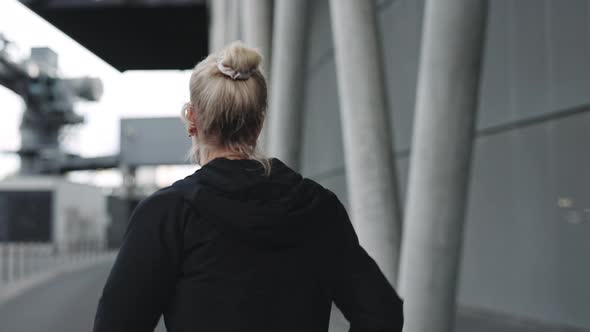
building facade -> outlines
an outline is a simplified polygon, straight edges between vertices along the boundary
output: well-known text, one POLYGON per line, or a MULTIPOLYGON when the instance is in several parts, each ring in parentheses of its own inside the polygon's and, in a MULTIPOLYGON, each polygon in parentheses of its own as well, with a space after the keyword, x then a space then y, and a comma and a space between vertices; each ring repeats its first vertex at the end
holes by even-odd
MULTIPOLYGON (((459 309, 466 313, 474 310, 499 320, 520 319, 545 328, 564 326, 590 329, 590 266, 587 262, 590 251, 590 155, 587 148, 590 138, 590 2, 578 0, 491 0, 489 4, 472 167, 458 291, 459 309)), ((347 199, 345 163, 333 41, 328 0, 310 1, 307 63, 305 72, 301 169, 303 173, 335 191, 343 201, 347 199)), ((386 84, 402 203, 405 196, 411 146, 424 5, 424 0, 384 0, 377 2, 380 38, 384 52, 386 84)))

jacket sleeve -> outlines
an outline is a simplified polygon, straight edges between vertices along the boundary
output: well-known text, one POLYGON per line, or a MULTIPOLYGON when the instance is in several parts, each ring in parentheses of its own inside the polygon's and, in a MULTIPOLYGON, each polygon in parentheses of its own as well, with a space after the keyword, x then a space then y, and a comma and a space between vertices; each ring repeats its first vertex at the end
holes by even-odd
POLYGON ((404 323, 403 302, 386 278, 376 263, 360 244, 357 236, 344 207, 336 197, 338 208, 338 217, 336 223, 336 239, 338 254, 336 260, 338 264, 333 300, 350 324, 350 332, 396 332, 401 331, 404 323))
POLYGON ((100 298, 94 322, 93 332, 146 331, 153 331, 174 289, 176 278, 179 272, 182 246, 182 226, 191 213, 187 205, 179 195, 165 190, 160 190, 142 201, 137 205, 130 217, 123 241, 100 298))

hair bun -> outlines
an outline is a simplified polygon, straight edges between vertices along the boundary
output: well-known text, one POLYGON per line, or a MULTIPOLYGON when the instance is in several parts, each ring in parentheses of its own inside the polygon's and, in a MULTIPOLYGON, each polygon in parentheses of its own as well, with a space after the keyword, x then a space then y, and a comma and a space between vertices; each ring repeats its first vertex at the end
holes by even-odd
POLYGON ((257 50, 246 46, 241 41, 235 41, 228 45, 222 52, 220 59, 222 65, 230 68, 236 72, 241 73, 249 73, 258 69, 260 64, 262 61, 262 56, 257 50))

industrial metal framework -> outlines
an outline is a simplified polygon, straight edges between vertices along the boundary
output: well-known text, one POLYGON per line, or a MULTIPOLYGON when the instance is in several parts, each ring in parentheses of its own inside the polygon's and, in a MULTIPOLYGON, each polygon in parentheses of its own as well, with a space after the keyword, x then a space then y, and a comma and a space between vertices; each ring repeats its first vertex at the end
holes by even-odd
POLYGON ((98 101, 102 94, 102 84, 99 79, 86 77, 78 78, 65 78, 58 75, 58 55, 49 48, 41 47, 32 49, 30 59, 13 60, 8 51, 10 43, 6 37, 0 35, 0 84, 21 96, 26 106, 20 126, 21 136, 21 146, 18 153, 21 159, 20 173, 29 175, 34 174, 60 174, 72 170, 105 168, 116 167, 118 156, 109 156, 93 158, 83 158, 63 151, 60 147, 59 134, 64 126, 75 125, 83 122, 84 118, 75 112, 74 105, 77 100, 98 101))

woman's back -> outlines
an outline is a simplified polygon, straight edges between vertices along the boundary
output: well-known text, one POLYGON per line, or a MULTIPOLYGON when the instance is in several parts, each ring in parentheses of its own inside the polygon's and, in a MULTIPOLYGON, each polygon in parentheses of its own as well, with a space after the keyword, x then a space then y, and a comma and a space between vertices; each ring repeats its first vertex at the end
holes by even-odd
POLYGON ((359 245, 344 209, 334 194, 312 181, 302 177, 277 159, 272 160, 272 173, 266 177, 257 161, 216 158, 190 176, 157 192, 140 203, 134 212, 125 239, 101 298, 94 331, 152 331, 163 312, 167 331, 327 331, 332 301, 336 303, 351 323, 353 331, 399 331, 403 322, 402 303, 375 264, 359 245))
POLYGON ((254 161, 219 158, 210 162, 192 176, 184 180, 187 187, 199 189, 195 201, 198 217, 196 222, 191 222, 186 227, 185 242, 190 249, 182 265, 182 277, 165 321, 173 332, 176 323, 182 325, 187 322, 196 331, 256 331, 315 330, 312 323, 330 313, 330 300, 317 279, 322 265, 318 264, 321 259, 317 249, 318 237, 313 228, 318 210, 327 208, 329 203, 322 196, 321 188, 307 180, 303 180, 281 163, 274 159, 271 177, 265 177, 260 166, 254 161), (312 312, 322 313, 313 317, 312 312))

